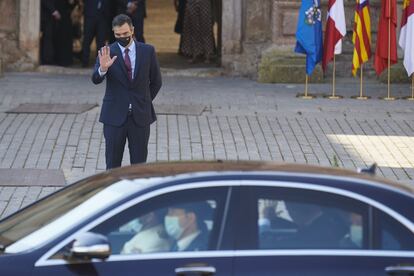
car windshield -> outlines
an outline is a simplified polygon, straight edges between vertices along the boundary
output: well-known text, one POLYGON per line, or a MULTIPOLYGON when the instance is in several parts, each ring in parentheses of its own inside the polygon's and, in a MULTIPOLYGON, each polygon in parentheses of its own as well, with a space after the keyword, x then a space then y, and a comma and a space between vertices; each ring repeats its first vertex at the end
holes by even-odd
MULTIPOLYGON (((56 237, 66 231, 68 226, 76 224, 106 207, 118 200, 131 194, 131 192, 142 189, 143 185, 136 185, 136 182, 124 180, 118 181, 112 177, 109 177, 95 181, 85 181, 79 182, 50 196, 7 218, 0 223, 0 244, 6 253, 15 253, 34 248, 49 240, 56 237)), ((143 179, 139 182, 149 182, 143 179)))

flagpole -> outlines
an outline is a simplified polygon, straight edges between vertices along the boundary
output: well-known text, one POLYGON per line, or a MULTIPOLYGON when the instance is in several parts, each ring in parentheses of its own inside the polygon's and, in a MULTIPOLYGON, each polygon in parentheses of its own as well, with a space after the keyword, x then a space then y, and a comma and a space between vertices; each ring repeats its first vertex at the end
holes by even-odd
POLYGON ((305 84, 305 92, 304 96, 305 98, 308 97, 308 80, 309 78, 307 74, 306 73, 305 84))
POLYGON ((391 55, 391 48, 390 50, 391 44, 391 8, 390 1, 392 0, 388 0, 389 3, 388 8, 389 6, 388 10, 389 14, 387 15, 388 17, 388 72, 387 76, 388 80, 387 87, 387 97, 382 98, 385 100, 391 101, 396 99, 394 98, 396 97, 391 97, 390 88, 390 75, 391 59, 390 61, 391 55))
POLYGON ((363 96, 363 63, 361 63, 360 72, 360 92, 359 96, 353 96, 350 98, 361 100, 366 100, 370 98, 369 96, 363 96))
POLYGON ((414 100, 414 74, 411 74, 411 99, 409 100, 414 100))
POLYGON ((330 99, 340 99, 344 97, 337 95, 336 94, 336 62, 335 54, 334 52, 333 61, 333 73, 332 90, 332 95, 327 97, 330 99))
POLYGON ((414 72, 411 76, 412 80, 411 87, 411 98, 410 96, 406 97, 404 97, 404 99, 412 101, 414 101, 414 72))
POLYGON ((297 96, 298 98, 307 99, 312 99, 316 97, 310 94, 308 94, 308 88, 309 76, 310 75, 306 74, 305 83, 305 93, 303 94, 298 94, 297 96))
POLYGON ((359 99, 363 99, 364 98, 363 95, 363 64, 362 62, 360 69, 360 94, 359 99))

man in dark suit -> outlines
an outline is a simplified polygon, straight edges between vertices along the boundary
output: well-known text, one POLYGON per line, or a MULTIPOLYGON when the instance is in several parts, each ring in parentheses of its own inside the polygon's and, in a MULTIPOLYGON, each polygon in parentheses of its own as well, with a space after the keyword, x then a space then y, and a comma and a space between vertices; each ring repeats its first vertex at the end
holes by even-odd
POLYGON ((140 42, 146 42, 143 35, 144 31, 144 19, 146 16, 146 0, 115 0, 115 8, 116 14, 126 13, 131 17, 135 30, 134 32, 136 40, 140 42))
POLYGON ((176 205, 169 208, 164 220, 164 225, 167 233, 174 241, 171 251, 200 251, 208 249, 209 236, 209 232, 204 221, 205 220, 212 216, 212 209, 207 202, 194 202, 192 203, 176 205))
POLYGON ((94 38, 96 39, 97 50, 104 46, 106 41, 109 37, 108 31, 110 26, 111 14, 111 9, 110 0, 84 0, 84 34, 82 46, 82 63, 83 67, 87 67, 89 63, 90 51, 90 46, 94 38))
POLYGON ((327 207, 312 203, 304 202, 286 201, 286 207, 293 221, 297 226, 297 233, 289 240, 287 244, 294 248, 326 249, 351 248, 355 248, 355 245, 348 239, 351 223, 345 219, 347 215, 347 212, 342 212, 338 209, 327 207))
POLYGON ((57 9, 55 4, 55 0, 41 0, 41 30, 42 34, 41 39, 40 53, 41 63, 44 64, 55 64, 55 51, 56 51, 54 43, 54 30, 56 22, 61 19, 61 15, 57 9))
POLYGON ((135 41, 133 37, 134 28, 131 19, 126 15, 122 14, 115 17, 112 22, 113 30, 116 41, 112 45, 101 47, 92 77, 93 83, 99 84, 106 78, 106 89, 99 121, 104 124, 104 134, 106 146, 106 165, 108 169, 121 166, 126 139, 128 139, 130 158, 131 164, 146 162, 148 151, 148 142, 150 134, 150 124, 157 120, 152 102, 160 89, 162 84, 160 69, 154 48, 149 45, 135 41))

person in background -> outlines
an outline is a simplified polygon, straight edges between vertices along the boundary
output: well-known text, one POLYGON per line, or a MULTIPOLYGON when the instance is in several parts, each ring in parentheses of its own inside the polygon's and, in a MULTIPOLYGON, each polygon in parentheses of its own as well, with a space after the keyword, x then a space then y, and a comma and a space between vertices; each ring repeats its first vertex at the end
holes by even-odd
POLYGON ((53 37, 55 49, 55 64, 62 66, 67 66, 72 65, 73 61, 72 57, 73 47, 73 39, 72 24, 71 15, 72 11, 78 2, 74 0, 55 0, 55 7, 60 15, 60 19, 55 21, 54 28, 54 33, 53 37))
POLYGON ((135 39, 139 42, 145 43, 144 34, 144 19, 146 16, 146 0, 115 0, 114 4, 115 16, 121 14, 127 14, 132 20, 134 27, 135 39))
POLYGON ((164 252, 169 251, 170 247, 170 241, 167 236, 163 225, 162 220, 164 216, 161 212, 151 212, 146 214, 138 219, 138 233, 130 240, 126 242, 120 254, 150 253, 155 252, 164 252))
POLYGON ((54 30, 56 22, 61 19, 61 14, 57 9, 55 4, 55 0, 41 0, 41 27, 40 56, 41 64, 55 64, 55 51, 56 51, 54 43, 54 34, 55 34, 54 30))
POLYGON ((89 66, 90 50, 90 45, 95 37, 96 43, 97 51, 103 47, 108 39, 109 35, 109 29, 111 17, 111 6, 110 0, 84 0, 84 22, 83 31, 82 54, 82 66, 85 67, 89 66))
POLYGON ((81 62, 82 50, 82 32, 83 10, 83 2, 78 0, 71 15, 72 23, 72 27, 73 45, 72 50, 73 56, 80 60, 81 62))
POLYGON ((349 240, 350 225, 351 225, 350 221, 345 220, 340 211, 333 208, 326 207, 311 203, 291 201, 286 201, 286 206, 290 216, 295 224, 297 225, 297 233, 292 238, 289 243, 292 245, 296 245, 300 248, 316 248, 320 249, 335 248, 355 248, 355 244, 349 240))
POLYGON ((170 251, 199 251, 208 249, 209 232, 205 223, 204 220, 212 215, 212 209, 207 202, 196 202, 194 203, 183 204, 170 207, 164 221, 166 231, 169 236, 175 241, 170 251))
POLYGON ((182 36, 184 19, 184 15, 185 11, 186 3, 187 0, 174 0, 174 5, 177 12, 177 18, 174 29, 175 33, 180 34, 180 39, 178 53, 179 55, 183 55, 182 46, 182 36))
POLYGON ((195 63, 198 58, 203 58, 205 63, 210 63, 215 51, 215 43, 213 29, 213 24, 211 0, 193 0, 187 2, 185 10, 182 38, 182 51, 184 55, 190 57, 189 63, 195 63))

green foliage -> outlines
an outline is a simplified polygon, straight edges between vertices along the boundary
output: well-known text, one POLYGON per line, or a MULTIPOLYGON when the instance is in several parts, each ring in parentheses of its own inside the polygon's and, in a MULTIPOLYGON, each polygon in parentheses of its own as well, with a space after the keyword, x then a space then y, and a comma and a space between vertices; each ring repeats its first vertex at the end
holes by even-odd
POLYGON ((339 167, 338 159, 337 159, 336 155, 333 155, 333 159, 331 163, 333 167, 339 167))

